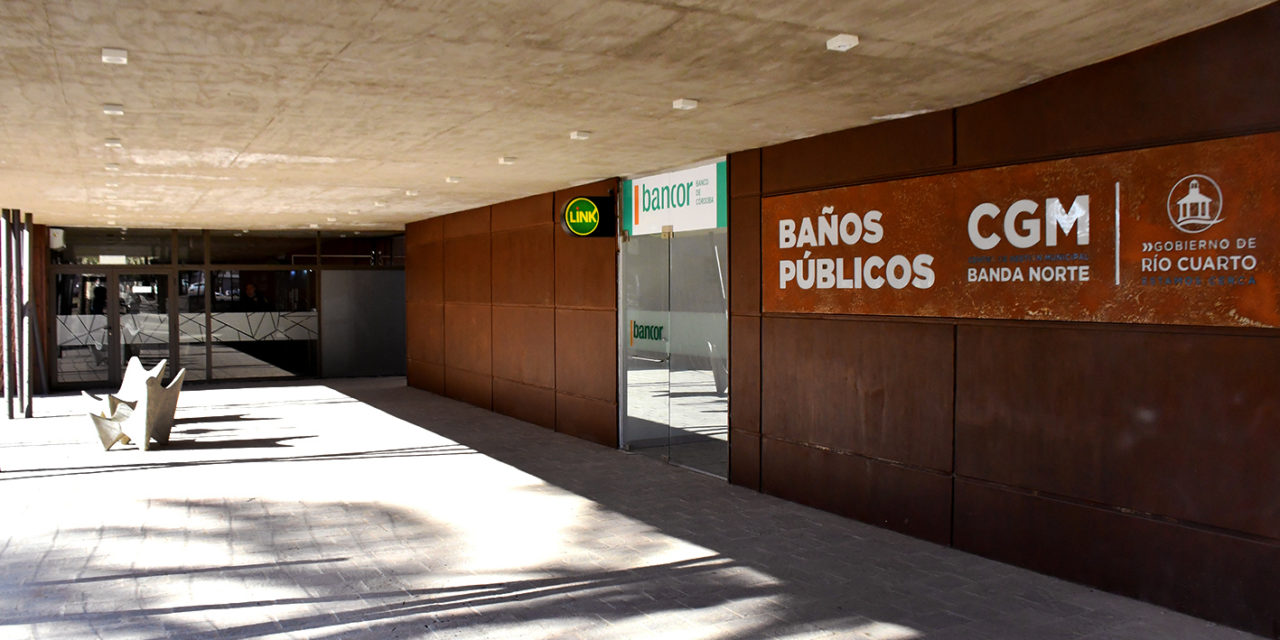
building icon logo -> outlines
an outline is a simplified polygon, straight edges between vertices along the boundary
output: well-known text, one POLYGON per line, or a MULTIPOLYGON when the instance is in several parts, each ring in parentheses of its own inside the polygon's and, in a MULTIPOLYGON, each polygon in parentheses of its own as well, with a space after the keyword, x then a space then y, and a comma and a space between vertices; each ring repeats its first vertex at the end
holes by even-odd
POLYGON ((1179 180, 1170 191, 1167 201, 1167 213, 1172 224, 1181 231, 1187 233, 1201 233, 1222 220, 1222 193, 1216 182, 1208 176, 1200 174, 1191 174, 1179 180))

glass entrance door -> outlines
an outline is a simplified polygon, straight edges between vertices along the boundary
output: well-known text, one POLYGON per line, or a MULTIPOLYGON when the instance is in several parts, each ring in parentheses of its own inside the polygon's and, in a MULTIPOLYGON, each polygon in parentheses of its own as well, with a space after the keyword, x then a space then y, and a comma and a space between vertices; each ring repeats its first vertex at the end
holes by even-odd
POLYGON ((726 478, 728 461, 727 362, 727 231, 722 228, 632 237, 623 246, 621 265, 622 351, 620 394, 625 408, 621 427, 620 440, 624 448, 660 457, 669 462, 726 478))
POLYGON ((111 304, 109 292, 112 279, 105 273, 78 273, 74 274, 58 274, 55 279, 54 304, 54 380, 57 384, 80 387, 108 386, 112 379, 113 366, 112 331, 109 316, 111 304))
POLYGON ((669 311, 669 241, 659 236, 642 236, 633 238, 624 245, 623 258, 622 298, 623 304, 622 394, 625 408, 621 425, 621 443, 624 448, 664 458, 668 457, 670 416, 669 395, 670 386, 669 311))
POLYGON ((151 369, 162 360, 169 359, 169 366, 166 371, 166 379, 171 377, 177 370, 178 363, 170 358, 170 304, 167 275, 160 274, 142 275, 122 274, 117 276, 119 293, 118 316, 118 371, 121 376, 131 357, 137 357, 146 368, 151 369))
MULTIPOLYGON (((166 358, 171 358, 168 276, 161 274, 122 274, 109 273, 60 273, 55 276, 55 320, 54 382, 61 386, 80 388, 108 388, 118 386, 129 359, 136 356, 149 368, 166 358)), ((177 369, 177 363, 172 360, 166 376, 170 378, 177 369)))
POLYGON ((728 381, 727 356, 728 338, 726 266, 727 230, 721 228, 677 233, 670 239, 670 320, 671 346, 669 402, 670 410, 669 443, 669 460, 673 463, 727 478, 728 456, 728 381))

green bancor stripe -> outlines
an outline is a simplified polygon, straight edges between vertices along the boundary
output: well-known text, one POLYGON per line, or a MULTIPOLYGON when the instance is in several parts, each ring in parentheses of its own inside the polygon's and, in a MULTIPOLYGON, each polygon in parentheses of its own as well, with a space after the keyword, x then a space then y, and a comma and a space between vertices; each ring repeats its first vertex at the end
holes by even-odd
POLYGON ((621 215, 623 222, 623 228, 627 235, 632 235, 632 180, 624 180, 622 186, 622 208, 621 215))
POLYGON ((727 194, 727 162, 717 162, 716 169, 716 179, 717 183, 716 192, 717 220, 717 228, 726 228, 728 223, 727 194))

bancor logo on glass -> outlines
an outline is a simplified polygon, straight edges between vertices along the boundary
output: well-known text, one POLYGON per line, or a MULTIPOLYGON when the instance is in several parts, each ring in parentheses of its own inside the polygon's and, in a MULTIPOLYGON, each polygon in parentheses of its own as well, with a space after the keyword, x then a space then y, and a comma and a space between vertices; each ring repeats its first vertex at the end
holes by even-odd
POLYGON ((669 227, 675 232, 727 227, 727 177, 726 162, 718 161, 687 169, 624 181, 623 188, 623 219, 625 232, 631 236, 657 234, 662 232, 664 226, 669 227))

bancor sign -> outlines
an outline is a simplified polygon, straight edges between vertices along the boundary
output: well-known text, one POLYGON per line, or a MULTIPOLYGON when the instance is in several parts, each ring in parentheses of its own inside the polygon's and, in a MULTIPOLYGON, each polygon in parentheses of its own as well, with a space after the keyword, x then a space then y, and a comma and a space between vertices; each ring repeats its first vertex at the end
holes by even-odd
POLYGON ((766 198, 762 201, 763 305, 764 311, 1269 327, 1280 325, 1280 132, 1260 135, 981 170, 766 198))
POLYGON ((727 178, 725 162, 721 161, 679 171, 624 181, 623 186, 623 213, 624 228, 629 235, 645 235, 661 233, 666 226, 675 232, 723 227, 727 226, 727 178))

